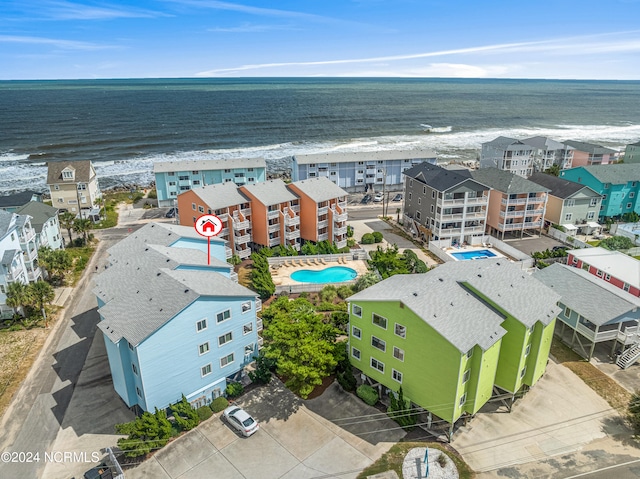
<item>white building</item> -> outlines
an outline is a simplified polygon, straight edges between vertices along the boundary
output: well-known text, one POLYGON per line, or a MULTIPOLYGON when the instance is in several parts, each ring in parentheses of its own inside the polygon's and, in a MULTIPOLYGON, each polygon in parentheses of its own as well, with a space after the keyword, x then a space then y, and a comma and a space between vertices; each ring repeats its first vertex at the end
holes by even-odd
POLYGON ((501 136, 489 142, 483 143, 480 160, 480 168, 494 167, 503 170, 507 171, 526 178, 533 173, 533 169, 535 148, 534 147, 519 140, 501 136))
POLYGON ((20 215, 27 215, 31 217, 31 223, 36 233, 36 248, 48 247, 54 250, 63 248, 64 244, 58 218, 58 209, 52 207, 46 204, 35 201, 31 201, 17 210, 16 213, 20 215))

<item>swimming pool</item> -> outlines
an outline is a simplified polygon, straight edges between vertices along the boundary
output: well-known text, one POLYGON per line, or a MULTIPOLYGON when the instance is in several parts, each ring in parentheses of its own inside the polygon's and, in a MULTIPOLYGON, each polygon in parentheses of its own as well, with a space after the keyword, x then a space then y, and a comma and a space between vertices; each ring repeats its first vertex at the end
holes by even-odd
POLYGON ((464 252, 450 253, 452 256, 458 260, 470 260, 484 258, 496 257, 497 255, 491 251, 486 249, 484 250, 477 250, 464 252))
POLYGON ((333 283, 349 281, 356 278, 357 273, 354 269, 342 266, 333 266, 320 270, 310 270, 304 269, 293 272, 290 277, 297 282, 306 283, 333 283))

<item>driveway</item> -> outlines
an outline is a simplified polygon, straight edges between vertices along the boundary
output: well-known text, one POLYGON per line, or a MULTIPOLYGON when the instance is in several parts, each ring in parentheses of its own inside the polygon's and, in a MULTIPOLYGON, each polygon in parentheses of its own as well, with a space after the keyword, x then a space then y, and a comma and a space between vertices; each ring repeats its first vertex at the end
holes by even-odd
MULTIPOLYGON (((262 478, 260 479, 355 478, 361 470, 377 460, 395 441, 404 436, 402 430, 384 434, 386 441, 378 441, 379 436, 362 434, 358 436, 336 425, 311 410, 313 405, 328 404, 317 408, 339 409, 362 424, 361 417, 380 413, 349 394, 341 393, 335 384, 319 398, 305 402, 288 391, 279 380, 273 380, 270 385, 250 391, 237 402, 260 422, 260 431, 248 438, 239 437, 220 417, 220 413, 203 423, 199 427, 171 443, 142 464, 125 472, 128 479, 201 479, 213 477, 223 479, 262 478), (341 397, 337 405, 335 397, 341 397)), ((367 425, 371 432, 398 426, 387 418, 367 425)), ((353 423, 353 419, 345 422, 353 423)))
POLYGON ((504 242, 528 255, 534 252, 543 251, 547 249, 551 249, 555 246, 567 246, 562 243, 550 237, 544 236, 537 236, 528 238, 508 240, 507 238, 504 242))

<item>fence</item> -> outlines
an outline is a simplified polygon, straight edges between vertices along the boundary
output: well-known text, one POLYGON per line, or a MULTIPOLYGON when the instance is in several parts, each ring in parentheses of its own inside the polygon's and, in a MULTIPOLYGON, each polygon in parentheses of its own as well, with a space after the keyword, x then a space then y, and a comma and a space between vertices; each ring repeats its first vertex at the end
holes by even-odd
MULTIPOLYGON (((330 285, 336 285, 336 283, 297 283, 299 284, 285 285, 277 285, 275 291, 276 294, 290 294, 306 292, 318 292, 322 290, 325 286, 330 285)), ((349 280, 351 281, 340 282, 338 286, 355 284, 356 280, 349 280)))
POLYGON ((593 247, 585 242, 581 241, 570 235, 555 228, 550 227, 547 235, 564 243, 572 246, 576 248, 588 248, 593 247))
MULTIPOLYGON (((488 235, 481 238, 482 244, 489 245, 517 262, 522 269, 528 269, 534 266, 534 260, 529 256, 499 239, 488 235)), ((446 253, 444 249, 451 246, 451 240, 433 240, 429 242, 428 249, 440 259, 444 262, 448 262, 454 260, 451 256, 446 253)))
POLYGON ((267 257, 270 266, 278 266, 286 264, 288 262, 297 262, 297 260, 305 260, 305 262, 312 260, 318 260, 322 259, 326 262, 338 262, 343 259, 347 261, 358 260, 367 260, 370 258, 364 249, 355 249, 347 253, 342 253, 318 255, 283 256, 273 257, 267 257))

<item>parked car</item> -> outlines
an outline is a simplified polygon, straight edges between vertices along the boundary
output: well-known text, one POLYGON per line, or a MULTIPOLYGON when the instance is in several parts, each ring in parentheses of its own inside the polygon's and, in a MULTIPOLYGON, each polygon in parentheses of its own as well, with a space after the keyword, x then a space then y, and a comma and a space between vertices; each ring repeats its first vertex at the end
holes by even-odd
POLYGON ((568 248, 567 246, 561 245, 557 245, 552 248, 552 251, 567 250, 568 248))
POLYGON ((176 216, 177 212, 177 208, 173 207, 168 210, 168 211, 165 215, 166 218, 173 218, 176 216))
POLYGON ((403 194, 399 193, 397 194, 396 194, 392 200, 392 201, 396 202, 398 201, 402 201, 403 198, 403 194))
POLYGON ((384 198, 384 197, 383 193, 377 193, 374 198, 373 201, 376 202, 382 202, 384 198))
POLYGON ((240 433, 246 437, 248 437, 258 431, 259 425, 257 421, 248 414, 248 413, 238 406, 233 405, 228 407, 224 410, 223 415, 229 424, 240 433))
POLYGON ((370 202, 371 202, 372 198, 371 195, 367 194, 368 195, 365 195, 361 201, 362 204, 366 204, 370 202))

